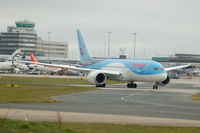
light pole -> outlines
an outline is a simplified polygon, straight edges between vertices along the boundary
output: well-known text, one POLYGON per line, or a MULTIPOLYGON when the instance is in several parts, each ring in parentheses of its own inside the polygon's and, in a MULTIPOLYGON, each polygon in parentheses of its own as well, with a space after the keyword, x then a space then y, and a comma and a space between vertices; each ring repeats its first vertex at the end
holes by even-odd
POLYGON ((51 32, 49 30, 48 32, 48 41, 50 41, 50 36, 51 32))
POLYGON ((104 43, 104 57, 105 59, 105 55, 106 47, 106 43, 104 43))
POLYGON ((146 49, 144 47, 143 59, 145 60, 146 53, 146 49))
POLYGON ((139 35, 135 32, 133 33, 132 33, 134 37, 134 60, 136 56, 136 35, 139 35))
MULTIPOLYGON (((50 36, 51 32, 49 30, 48 32, 48 42, 50 45, 50 36)), ((48 46, 48 60, 50 60, 50 56, 49 58, 50 54, 50 46, 48 46)))
POLYGON ((113 32, 109 31, 108 31, 108 59, 110 56, 110 34, 113 32))

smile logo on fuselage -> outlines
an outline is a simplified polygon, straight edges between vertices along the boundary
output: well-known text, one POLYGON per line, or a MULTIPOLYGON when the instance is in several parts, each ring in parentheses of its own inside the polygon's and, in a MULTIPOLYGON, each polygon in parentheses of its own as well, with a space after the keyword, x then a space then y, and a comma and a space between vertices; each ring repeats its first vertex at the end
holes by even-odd
POLYGON ((83 55, 84 55, 84 51, 81 47, 80 49, 80 54, 83 55))
POLYGON ((133 61, 132 66, 135 67, 145 67, 146 65, 147 64, 142 64, 134 63, 133 61))

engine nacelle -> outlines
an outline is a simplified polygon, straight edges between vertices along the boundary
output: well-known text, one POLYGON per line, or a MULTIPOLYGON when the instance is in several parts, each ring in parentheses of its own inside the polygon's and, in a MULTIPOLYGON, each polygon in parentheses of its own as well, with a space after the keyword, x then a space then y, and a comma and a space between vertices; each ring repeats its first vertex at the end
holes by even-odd
POLYGON ((26 71, 30 69, 29 68, 28 66, 24 64, 21 64, 17 66, 18 68, 26 71))
POLYGON ((170 84, 170 79, 169 74, 166 79, 163 81, 159 83, 159 85, 164 86, 168 84, 169 82, 170 84))
POLYGON ((101 85, 105 83, 106 79, 106 75, 103 73, 96 71, 92 72, 90 72, 87 77, 88 81, 95 84, 96 85, 101 85))
POLYGON ((18 68, 14 68, 13 71, 15 73, 20 73, 20 69, 18 68))

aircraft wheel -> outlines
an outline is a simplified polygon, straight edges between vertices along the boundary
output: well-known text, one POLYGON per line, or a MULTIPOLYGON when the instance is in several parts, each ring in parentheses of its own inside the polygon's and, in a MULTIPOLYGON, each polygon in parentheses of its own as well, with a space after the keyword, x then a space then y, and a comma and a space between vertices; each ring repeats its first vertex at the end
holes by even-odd
POLYGON ((133 88, 137 88, 137 84, 133 84, 133 88))
POLYGON ((157 85, 153 85, 153 89, 156 89, 157 91, 158 87, 157 85))
POLYGON ((105 87, 106 86, 105 82, 104 84, 96 85, 96 87, 105 87))
POLYGON ((105 87, 107 85, 105 83, 101 85, 101 87, 105 87))
POLYGON ((127 88, 137 88, 137 84, 133 84, 129 83, 127 84, 127 88))

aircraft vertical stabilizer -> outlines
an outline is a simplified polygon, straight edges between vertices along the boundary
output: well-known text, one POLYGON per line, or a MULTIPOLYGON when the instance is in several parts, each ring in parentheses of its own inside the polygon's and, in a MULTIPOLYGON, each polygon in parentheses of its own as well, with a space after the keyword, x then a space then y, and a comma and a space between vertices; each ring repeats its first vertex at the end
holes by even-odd
POLYGON ((31 61, 32 62, 38 62, 36 58, 33 53, 31 53, 29 54, 31 61))
POLYGON ((17 49, 7 60, 8 61, 13 60, 13 58, 17 55, 21 53, 21 49, 17 49))
POLYGON ((77 34, 79 47, 80 55, 80 59, 81 63, 87 63, 91 61, 92 59, 89 54, 85 44, 84 40, 80 31, 81 30, 77 30, 77 34))

